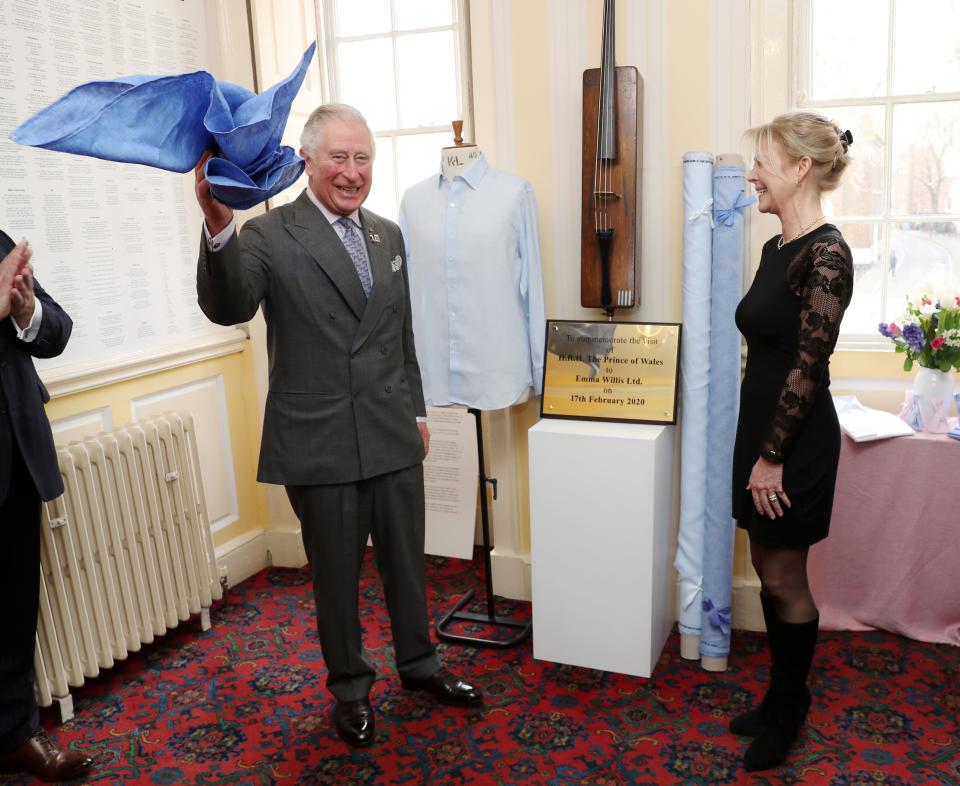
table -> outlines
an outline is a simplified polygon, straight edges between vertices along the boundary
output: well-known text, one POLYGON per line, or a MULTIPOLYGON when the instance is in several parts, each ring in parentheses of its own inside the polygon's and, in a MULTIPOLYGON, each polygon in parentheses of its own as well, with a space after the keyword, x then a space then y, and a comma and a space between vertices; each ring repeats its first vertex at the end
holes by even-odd
POLYGON ((941 435, 919 433, 909 436, 858 444, 844 434, 829 538, 811 548, 808 569, 811 587, 821 615, 821 628, 837 630, 885 629, 920 641, 960 644, 960 442, 941 435))

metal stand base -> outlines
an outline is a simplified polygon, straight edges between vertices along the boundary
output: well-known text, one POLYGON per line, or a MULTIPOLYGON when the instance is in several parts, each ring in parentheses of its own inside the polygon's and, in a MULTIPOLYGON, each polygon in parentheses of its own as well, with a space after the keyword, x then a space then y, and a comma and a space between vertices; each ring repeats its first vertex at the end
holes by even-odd
POLYGON ((481 517, 485 574, 486 603, 487 609, 485 614, 462 611, 474 597, 475 591, 471 589, 459 601, 452 610, 445 615, 436 626, 437 637, 451 643, 500 648, 515 646, 530 637, 533 621, 499 616, 495 613, 495 602, 493 592, 486 485, 490 483, 494 489, 494 499, 496 499, 496 479, 488 478, 485 473, 481 418, 480 410, 468 409, 475 418, 477 436, 481 517), (447 628, 457 622, 466 622, 483 625, 491 629, 514 629, 514 635, 504 638, 489 638, 453 633, 447 628))

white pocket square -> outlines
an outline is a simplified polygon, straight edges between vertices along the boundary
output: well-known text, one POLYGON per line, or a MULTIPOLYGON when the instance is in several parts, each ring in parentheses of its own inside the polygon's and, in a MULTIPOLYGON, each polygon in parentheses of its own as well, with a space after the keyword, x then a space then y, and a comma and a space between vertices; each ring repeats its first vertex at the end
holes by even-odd
POLYGON ((397 272, 401 269, 402 265, 402 259, 400 255, 396 255, 391 262, 391 269, 393 273, 397 272))

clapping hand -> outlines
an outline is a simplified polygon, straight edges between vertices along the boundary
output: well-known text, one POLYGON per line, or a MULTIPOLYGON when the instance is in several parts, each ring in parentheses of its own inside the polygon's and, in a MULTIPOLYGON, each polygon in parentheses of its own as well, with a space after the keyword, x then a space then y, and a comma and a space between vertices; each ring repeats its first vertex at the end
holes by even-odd
POLYGON ((25 321, 28 325, 33 312, 33 288, 32 269, 29 264, 32 253, 27 240, 21 240, 0 263, 0 318, 5 318, 12 313, 23 329, 20 318, 29 302, 29 312, 25 321))

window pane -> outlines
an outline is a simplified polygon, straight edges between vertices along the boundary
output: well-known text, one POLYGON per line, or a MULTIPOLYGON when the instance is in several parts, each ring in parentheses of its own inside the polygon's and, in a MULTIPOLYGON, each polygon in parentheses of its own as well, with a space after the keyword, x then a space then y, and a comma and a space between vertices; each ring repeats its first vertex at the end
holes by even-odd
POLYGON ((338 46, 339 100, 354 106, 363 113, 373 130, 395 128, 397 122, 394 80, 387 75, 393 75, 394 69, 391 38, 343 43, 338 46))
POLYGON ((854 284, 853 299, 844 316, 841 329, 844 334, 872 334, 881 320, 881 289, 884 272, 882 261, 882 226, 878 223, 846 223, 836 222, 851 250, 854 270, 854 284))
POLYGON ((841 187, 834 192, 826 195, 824 201, 827 214, 833 216, 861 216, 882 214, 884 206, 885 115, 883 106, 843 108, 822 110, 843 128, 851 131, 854 141, 853 152, 854 160, 847 170, 841 187))
POLYGON ((365 204, 370 210, 396 222, 398 215, 398 208, 395 184, 395 169, 392 137, 381 137, 376 139, 376 148, 377 152, 373 169, 374 173, 372 189, 365 204))
POLYGON ((811 80, 808 98, 816 100, 822 99, 876 96, 885 94, 888 40, 888 4, 879 0, 847 0, 840 2, 833 0, 811 0, 811 27, 812 45, 810 55, 811 80))
POLYGON ((401 126, 407 128, 431 125, 446 124, 459 117, 457 97, 457 74, 453 31, 432 33, 402 36, 397 39, 398 61, 398 80, 401 103, 401 126))
POLYGON ((340 37, 366 35, 389 32, 391 28, 389 0, 336 0, 335 12, 336 16, 336 34, 340 37))
POLYGON ((960 2, 956 0, 925 0, 921 3, 898 0, 895 31, 896 39, 895 48, 894 89, 897 94, 957 91, 960 87, 960 2))
POLYGON ((449 25, 453 23, 453 5, 452 0, 395 0, 395 8, 397 29, 404 30, 449 25))
POLYGON ((960 222, 910 222, 894 227, 891 233, 890 271, 888 282, 886 319, 898 320, 904 311, 906 296, 924 289, 933 294, 946 290, 956 290, 960 281, 960 222))
POLYGON ((960 101, 895 106, 893 128, 893 213, 902 214, 960 212, 960 101))
POLYGON ((401 194, 412 185, 432 175, 438 175, 440 168, 440 151, 443 146, 450 144, 450 135, 446 133, 433 133, 402 136, 397 138, 397 165, 399 189, 401 194))

